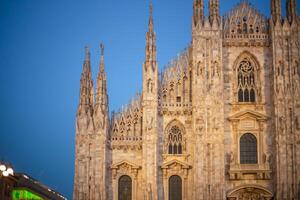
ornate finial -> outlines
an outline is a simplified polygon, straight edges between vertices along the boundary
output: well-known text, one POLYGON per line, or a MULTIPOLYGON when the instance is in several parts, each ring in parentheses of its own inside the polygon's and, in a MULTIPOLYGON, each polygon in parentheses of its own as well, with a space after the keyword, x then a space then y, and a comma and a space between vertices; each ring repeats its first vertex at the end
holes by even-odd
POLYGON ((104 56, 104 44, 102 42, 100 45, 101 52, 101 56, 104 56))
POLYGON ((90 51, 88 46, 85 46, 85 59, 86 61, 90 60, 90 51))
POLYGON ((100 72, 99 70, 100 74, 102 74, 104 73, 104 44, 102 43, 100 43, 100 55, 101 53, 100 58, 100 72))
POLYGON ((152 0, 150 0, 150 4, 149 8, 150 12, 149 19, 149 26, 148 29, 149 27, 149 31, 150 33, 153 29, 153 7, 152 0))
POLYGON ((153 7, 152 0, 150 0, 150 16, 152 16, 153 11, 153 7))

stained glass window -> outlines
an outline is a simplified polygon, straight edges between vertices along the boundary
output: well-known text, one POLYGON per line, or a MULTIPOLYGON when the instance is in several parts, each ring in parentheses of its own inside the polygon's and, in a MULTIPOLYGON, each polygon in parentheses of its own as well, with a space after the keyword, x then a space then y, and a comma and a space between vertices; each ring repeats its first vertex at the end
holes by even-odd
POLYGON ((175 175, 169 178, 169 200, 182 200, 182 180, 179 176, 175 175))
POLYGON ((240 139, 240 163, 243 164, 257 164, 257 141, 256 137, 253 134, 249 133, 245 133, 240 139))
POLYGON ((181 131, 178 126, 174 126, 169 130, 168 137, 168 153, 171 154, 182 154, 182 135, 181 131))
POLYGON ((118 193, 118 200, 131 200, 132 198, 132 181, 130 177, 125 175, 119 178, 118 193))
POLYGON ((254 67, 250 61, 250 60, 246 58, 240 64, 238 70, 238 76, 237 74, 238 82, 238 101, 241 102, 255 102, 256 100, 256 94, 255 75, 255 71, 254 67))

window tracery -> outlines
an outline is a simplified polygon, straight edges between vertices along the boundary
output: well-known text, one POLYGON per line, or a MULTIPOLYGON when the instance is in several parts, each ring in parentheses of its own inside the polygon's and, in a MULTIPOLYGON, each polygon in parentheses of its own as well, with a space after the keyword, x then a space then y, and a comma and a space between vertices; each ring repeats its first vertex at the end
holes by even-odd
POLYGON ((182 133, 179 127, 177 126, 172 126, 168 132, 168 137, 167 141, 168 151, 169 154, 182 154, 182 146, 183 140, 182 133))
POLYGON ((256 86, 255 73, 255 69, 249 59, 245 58, 245 59, 241 61, 239 65, 237 74, 238 84, 238 102, 255 102, 256 100, 256 86))

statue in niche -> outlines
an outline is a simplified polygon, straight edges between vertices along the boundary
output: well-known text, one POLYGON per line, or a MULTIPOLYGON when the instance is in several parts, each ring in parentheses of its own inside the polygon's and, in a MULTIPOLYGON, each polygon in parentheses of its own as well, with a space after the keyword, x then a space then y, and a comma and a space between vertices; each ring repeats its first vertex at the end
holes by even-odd
POLYGON ((269 153, 267 153, 266 156, 266 161, 269 166, 270 166, 272 165, 271 161, 272 163, 272 155, 269 153))
POLYGON ((203 74, 203 69, 204 71, 202 63, 200 60, 197 65, 197 74, 198 76, 203 74))
POLYGON ((147 92, 149 93, 153 93, 153 83, 151 79, 149 79, 147 85, 147 92))
POLYGON ((282 133, 283 135, 285 128, 286 121, 285 117, 281 116, 280 118, 279 116, 279 127, 278 127, 281 135, 282 133))
POLYGON ((235 156, 233 152, 231 150, 230 155, 230 164, 235 164, 235 156))
POLYGON ((219 125, 218 121, 216 117, 214 117, 212 121, 213 125, 212 129, 213 127, 213 130, 217 131, 219 129, 219 125))
POLYGON ((300 127, 299 116, 296 116, 295 118, 295 122, 296 130, 300 130, 300 127))
POLYGON ((152 128, 153 121, 153 117, 152 116, 148 116, 147 119, 147 128, 146 126, 147 130, 152 130, 153 126, 152 128))
POLYGON ((146 199, 151 200, 152 200, 152 187, 151 183, 148 183, 147 190, 147 192, 148 196, 147 194, 148 198, 146 199))
POLYGON ((265 164, 267 164, 268 160, 268 155, 265 153, 263 153, 262 159, 262 163, 265 164))
POLYGON ((217 61, 214 61, 212 66, 213 70, 212 68, 213 72, 213 76, 217 75, 217 77, 220 77, 220 70, 219 65, 217 61))

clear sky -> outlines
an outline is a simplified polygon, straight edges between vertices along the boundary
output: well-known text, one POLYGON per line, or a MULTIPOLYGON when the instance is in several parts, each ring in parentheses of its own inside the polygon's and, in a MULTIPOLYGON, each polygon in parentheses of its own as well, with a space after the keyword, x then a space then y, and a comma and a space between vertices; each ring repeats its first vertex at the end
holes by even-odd
MULTIPOLYGON (((108 89, 110 105, 110 110, 116 110, 129 101, 135 93, 140 91, 142 78, 142 64, 144 59, 145 37, 148 20, 149 0, 0 0, 0 90, 1 94, 0 103, 0 158, 11 163, 17 172, 24 172, 46 184, 71 199, 73 183, 74 163, 75 118, 79 97, 79 82, 84 56, 84 46, 89 45, 91 49, 93 78, 97 77, 99 60, 99 43, 103 42, 105 46, 105 64, 108 82, 108 89)), ((159 65, 160 69, 185 48, 191 41, 192 0, 154 0, 154 23, 157 36, 157 46, 159 65)), ((265 15, 270 16, 269 0, 248 0, 265 15)), ((222 14, 230 10, 240 0, 220 0, 222 14)))

